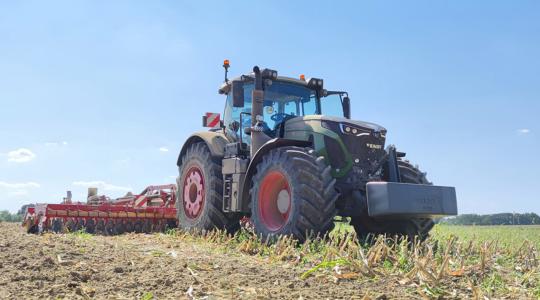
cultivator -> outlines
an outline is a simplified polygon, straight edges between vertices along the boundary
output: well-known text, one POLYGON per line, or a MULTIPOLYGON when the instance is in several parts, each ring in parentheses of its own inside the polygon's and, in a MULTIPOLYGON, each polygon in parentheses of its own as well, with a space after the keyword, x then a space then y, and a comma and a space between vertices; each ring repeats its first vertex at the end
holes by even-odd
POLYGON ((176 201, 176 185, 171 184, 167 185, 149 186, 139 194, 134 195, 130 193, 123 197, 114 199, 104 196, 98 196, 96 188, 89 188, 86 203, 72 202, 70 191, 60 204, 37 204, 27 210, 23 223, 29 233, 40 233, 44 231, 61 232, 72 232, 80 230, 84 230, 89 233, 96 233, 108 235, 120 234, 128 232, 146 233, 163 231, 167 228, 173 228, 177 226, 175 205, 176 201))

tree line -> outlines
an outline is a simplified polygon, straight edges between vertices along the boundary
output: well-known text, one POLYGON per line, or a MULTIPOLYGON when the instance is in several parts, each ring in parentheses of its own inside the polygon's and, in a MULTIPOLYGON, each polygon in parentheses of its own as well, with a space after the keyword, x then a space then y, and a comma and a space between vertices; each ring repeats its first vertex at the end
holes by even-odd
MULTIPOLYGON (((480 215, 476 214, 465 214, 454 217, 443 218, 437 222, 441 224, 456 225, 540 225, 540 216, 535 213, 501 213, 497 214, 480 215)), ((23 207, 19 212, 13 214, 6 210, 0 212, 0 221, 9 222, 21 222, 25 211, 27 207, 23 207)))
POLYGON ((457 225, 540 225, 540 216, 535 213, 499 213, 497 214, 480 215, 474 214, 465 214, 454 217, 450 217, 442 219, 438 222, 442 224, 457 225))
POLYGON ((0 221, 7 222, 21 222, 23 218, 23 215, 21 214, 13 214, 6 210, 2 210, 4 211, 0 211, 0 221))

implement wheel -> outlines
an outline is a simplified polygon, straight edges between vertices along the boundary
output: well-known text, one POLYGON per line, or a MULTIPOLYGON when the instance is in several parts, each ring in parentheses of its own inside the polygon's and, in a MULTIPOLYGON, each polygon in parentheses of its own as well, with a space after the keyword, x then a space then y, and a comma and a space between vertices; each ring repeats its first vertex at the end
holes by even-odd
POLYGON ((221 168, 221 160, 213 159, 205 143, 201 142, 190 146, 182 157, 179 169, 180 174, 177 180, 178 189, 177 194, 177 215, 180 228, 186 230, 210 230, 215 228, 228 230, 231 233, 239 227, 239 218, 231 214, 227 214, 222 211, 223 205, 223 186, 221 168))
POLYGON ((31 234, 35 234, 38 233, 38 226, 35 221, 33 217, 27 219, 25 224, 27 233, 31 234))
POLYGON ((122 219, 120 220, 116 220, 116 221, 114 225, 114 230, 115 234, 122 234, 126 232, 126 227, 127 221, 126 221, 122 219))
POLYGON ((143 220, 136 220, 134 223, 134 232, 137 233, 142 233, 143 231, 143 220))
POLYGON ((132 220, 127 220, 125 224, 125 232, 128 233, 134 232, 134 221, 132 220))
POLYGON ((250 191, 251 199, 251 219, 256 233, 265 239, 272 240, 281 235, 292 235, 301 242, 310 236, 323 235, 332 229, 334 225, 333 220, 336 213, 335 202, 339 195, 334 188, 335 181, 332 177, 330 166, 326 165, 322 156, 318 157, 312 149, 291 146, 271 150, 257 166, 257 173, 252 179, 252 186, 250 191))
POLYGON ((143 233, 149 234, 150 232, 151 234, 152 229, 152 225, 151 220, 145 219, 143 223, 143 233))
POLYGON ((96 227, 95 220, 93 219, 88 219, 87 221, 86 219, 85 230, 86 232, 92 234, 94 234, 96 231, 96 227))
POLYGON ((62 219, 58 218, 56 218, 52 220, 52 231, 55 233, 60 233, 64 230, 63 229, 62 219))
POLYGON ((105 234, 105 220, 101 219, 98 219, 96 225, 96 233, 99 234, 105 234))
MULTIPOLYGON (((429 235, 429 231, 433 228, 434 224, 433 220, 428 218, 414 218, 406 220, 376 220, 367 216, 361 216, 351 218, 351 224, 354 228, 358 236, 359 240, 366 242, 370 242, 378 235, 384 234, 390 237, 397 236, 401 238, 407 238, 409 242, 424 241, 429 235)), ((404 161, 399 160, 398 164, 401 176, 402 183, 419 184, 431 184, 426 177, 419 169, 404 161)))
POLYGON ((115 225, 113 220, 112 219, 108 219, 106 222, 104 232, 105 235, 110 236, 115 234, 115 225))
POLYGON ((71 218, 69 218, 65 223, 65 227, 67 232, 75 232, 77 229, 76 223, 75 219, 71 218))
POLYGON ((84 219, 80 218, 76 218, 75 221, 75 230, 73 231, 77 231, 84 230, 85 228, 85 224, 84 219))

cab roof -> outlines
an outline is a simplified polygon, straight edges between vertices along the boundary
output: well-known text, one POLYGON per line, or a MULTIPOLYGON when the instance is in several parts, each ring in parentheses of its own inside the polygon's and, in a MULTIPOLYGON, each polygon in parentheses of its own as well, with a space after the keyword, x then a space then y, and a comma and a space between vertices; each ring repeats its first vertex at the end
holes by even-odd
MULTIPOLYGON (((237 80, 245 82, 249 82, 254 81, 255 77, 254 78, 254 73, 249 73, 251 74, 239 76, 235 78, 231 79, 224 83, 219 87, 218 92, 220 94, 227 94, 230 90, 231 86, 231 82, 237 80)), ((303 80, 295 78, 283 76, 277 76, 276 82, 277 81, 286 82, 303 86, 308 86, 309 79, 307 80, 303 80)))

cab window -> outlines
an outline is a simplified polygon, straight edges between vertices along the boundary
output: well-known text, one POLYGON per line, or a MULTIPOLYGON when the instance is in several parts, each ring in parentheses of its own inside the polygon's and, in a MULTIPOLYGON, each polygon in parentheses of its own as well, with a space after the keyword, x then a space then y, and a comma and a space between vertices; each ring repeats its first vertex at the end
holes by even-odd
POLYGON ((224 114, 224 124, 228 133, 234 136, 238 139, 240 139, 240 134, 242 134, 242 139, 244 143, 250 144, 250 136, 244 133, 243 128, 250 127, 251 125, 251 118, 252 96, 253 84, 245 84, 244 87, 244 107, 233 107, 232 102, 232 95, 230 92, 227 97, 224 114), (236 121, 240 126, 238 130, 234 131, 231 124, 236 121))

